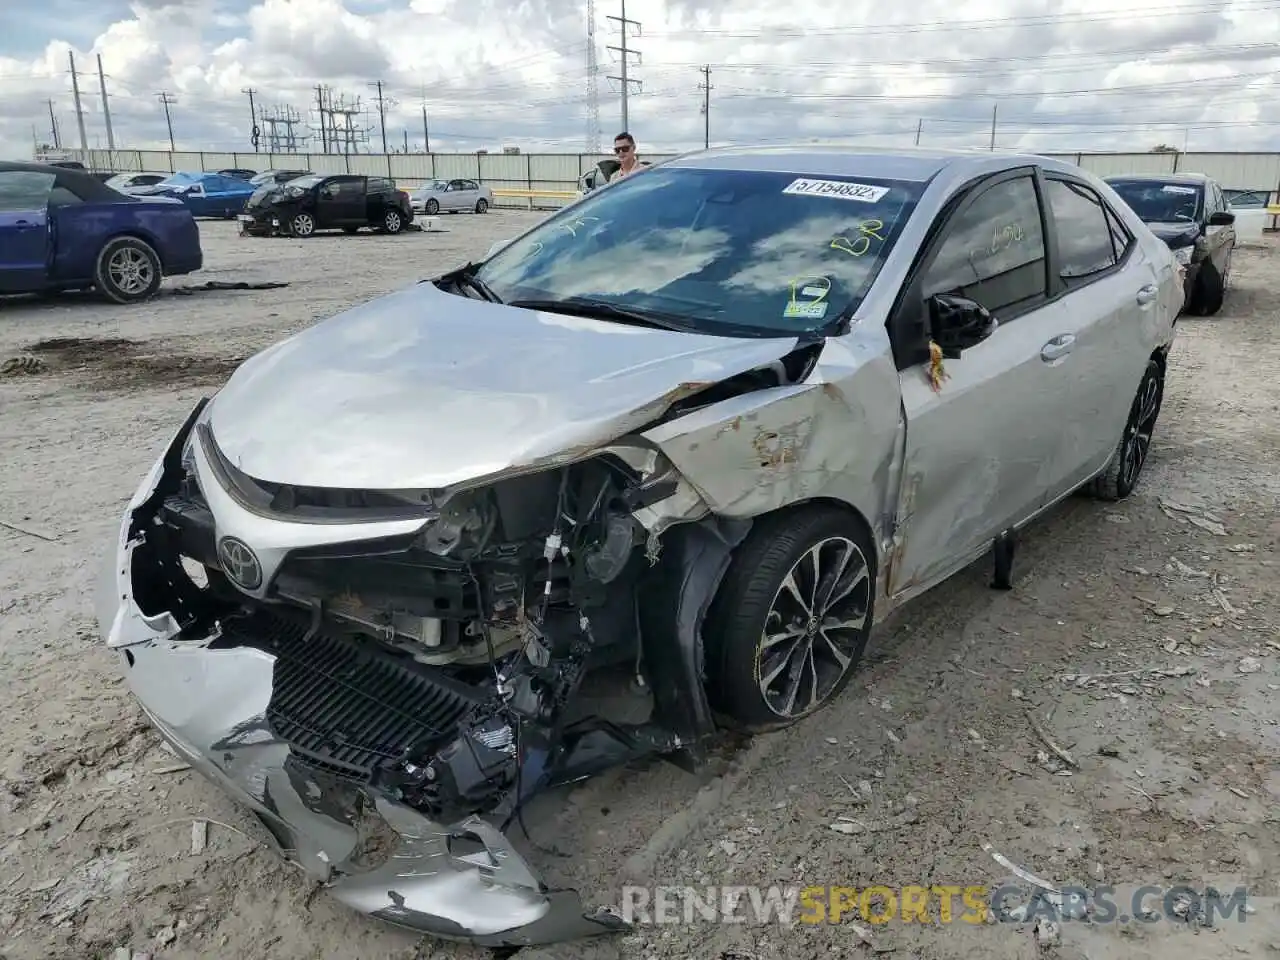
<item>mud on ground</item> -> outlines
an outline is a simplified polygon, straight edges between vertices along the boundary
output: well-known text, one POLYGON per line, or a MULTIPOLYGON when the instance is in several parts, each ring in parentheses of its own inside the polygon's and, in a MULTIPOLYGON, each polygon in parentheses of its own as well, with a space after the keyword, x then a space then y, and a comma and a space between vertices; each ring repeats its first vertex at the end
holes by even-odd
MULTIPOLYGON (((1280 416, 1277 276, 1280 249, 1239 250, 1230 294, 1219 317, 1182 319, 1155 447, 1139 491, 1124 505, 1070 499, 1022 540, 1013 593, 987 590, 988 567, 976 564, 911 606, 874 638, 872 655, 839 703, 795 728, 745 744, 728 742, 716 765, 696 777, 659 762, 602 776, 528 819, 535 842, 573 855, 530 854, 549 877, 577 884, 591 901, 618 903, 622 884, 998 885, 1014 877, 982 844, 1052 884, 1248 886, 1254 913, 1209 927, 1187 922, 1062 924, 1056 944, 1038 944, 1032 924, 844 924, 808 926, 694 923, 644 927, 625 937, 520 956, 711 960, 883 956, 906 960, 996 960, 1038 957, 1197 960, 1280 957, 1280 613, 1280 416)), ((288 280, 289 288, 165 297, 136 309, 101 305, 88 298, 0 302, 0 362, 34 356, 39 368, 0 374, 0 678, 0 957, 18 959, 114 957, 119 947, 163 958, 480 958, 485 952, 423 940, 347 913, 271 852, 259 826, 158 746, 97 637, 91 600, 99 561, 126 500, 184 414, 244 356, 341 309, 465 261, 529 223, 526 214, 438 217, 441 233, 271 241, 237 237, 229 224, 203 224, 208 280, 288 280), (204 847, 192 854, 191 822, 208 821, 204 847)))

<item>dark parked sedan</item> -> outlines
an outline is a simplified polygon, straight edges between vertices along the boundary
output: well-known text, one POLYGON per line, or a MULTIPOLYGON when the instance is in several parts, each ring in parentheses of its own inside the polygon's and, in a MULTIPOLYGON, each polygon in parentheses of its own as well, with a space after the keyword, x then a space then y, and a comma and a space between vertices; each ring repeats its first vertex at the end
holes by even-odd
POLYGON ((272 188, 260 187, 249 199, 240 218, 242 233, 253 235, 285 234, 297 237, 309 237, 319 230, 339 228, 348 233, 354 233, 363 226, 394 235, 400 232, 415 219, 408 194, 388 178, 353 175, 331 175, 311 174, 272 188))
POLYGON ((163 277, 191 273, 201 268, 203 257, 198 228, 189 210, 177 199, 127 196, 82 171, 32 163, 0 162, 0 293, 32 293, 94 287, 111 302, 128 303, 146 299, 157 292, 163 277))
POLYGON ((1219 184, 1203 174, 1186 173, 1166 175, 1138 175, 1108 178, 1107 182, 1159 238, 1166 242, 1185 271, 1185 309, 1194 314, 1214 315, 1223 304, 1236 237, 1235 218, 1219 184))

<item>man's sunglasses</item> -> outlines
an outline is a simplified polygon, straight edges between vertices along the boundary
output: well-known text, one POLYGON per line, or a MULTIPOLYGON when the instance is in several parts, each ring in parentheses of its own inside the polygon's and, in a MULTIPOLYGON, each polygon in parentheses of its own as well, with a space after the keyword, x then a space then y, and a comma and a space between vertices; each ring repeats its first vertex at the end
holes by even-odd
POLYGON ((631 145, 616 145, 613 147, 615 154, 621 154, 630 152, 633 148, 631 145))

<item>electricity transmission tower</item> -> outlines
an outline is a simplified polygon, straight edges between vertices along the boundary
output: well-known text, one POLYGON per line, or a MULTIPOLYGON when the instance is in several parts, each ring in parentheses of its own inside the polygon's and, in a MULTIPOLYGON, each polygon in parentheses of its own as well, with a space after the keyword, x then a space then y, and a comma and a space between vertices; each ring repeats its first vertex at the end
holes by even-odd
POLYGON ((635 85, 638 91, 642 89, 642 81, 629 78, 630 55, 635 54, 637 66, 642 62, 640 52, 628 46, 628 27, 635 26, 635 37, 641 34, 641 24, 626 17, 626 0, 620 0, 620 16, 610 16, 606 18, 618 22, 621 36, 619 46, 607 46, 607 50, 618 53, 620 65, 620 76, 610 76, 606 79, 619 82, 621 91, 621 114, 622 130, 629 130, 629 122, 628 99, 631 85, 635 85))
POLYGON ((601 149, 601 132, 598 75, 599 69, 596 38, 596 19, 595 0, 587 0, 587 27, 588 39, 586 69, 587 121, 586 138, 586 151, 591 154, 598 154, 601 149))
POLYGON ((268 153, 279 153, 294 154, 298 152, 299 138, 293 129, 302 122, 302 117, 290 106, 275 106, 270 114, 263 112, 262 121, 267 127, 268 153))
POLYGON ((368 144, 368 128, 356 124, 355 118, 363 116, 365 112, 358 97, 349 102, 344 94, 336 102, 330 97, 326 110, 331 124, 328 137, 329 143, 335 147, 335 152, 344 154, 359 153, 361 144, 368 144))

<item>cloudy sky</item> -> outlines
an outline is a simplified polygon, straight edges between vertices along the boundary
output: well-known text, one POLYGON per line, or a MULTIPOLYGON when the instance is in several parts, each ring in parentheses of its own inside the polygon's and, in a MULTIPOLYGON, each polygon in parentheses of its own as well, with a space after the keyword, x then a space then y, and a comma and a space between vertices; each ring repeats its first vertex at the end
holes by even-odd
MULTIPOLYGON (((713 143, 843 138, 909 144, 987 145, 994 108, 999 146, 1041 150, 1146 150, 1161 143, 1194 150, 1279 149, 1280 0, 916 0, 898 5, 867 0, 628 0, 635 79, 628 124, 644 148, 654 152, 700 147, 704 138, 700 66, 711 66, 710 136, 713 143)), ((169 142, 160 92, 169 92, 177 149, 251 151, 249 87, 260 110, 295 110, 302 134, 314 120, 317 83, 371 110, 362 121, 380 150, 375 81, 389 98, 387 137, 398 148, 422 149, 424 103, 433 150, 521 149, 580 152, 589 137, 587 0, 32 0, 11 0, 0 8, 0 157, 30 157, 33 140, 51 141, 50 102, 65 146, 80 146, 67 53, 75 53, 89 147, 107 147, 96 61, 101 55, 117 147, 161 148, 169 142)), ((617 53, 619 0, 597 0, 599 131, 606 145, 621 124, 617 53)))

